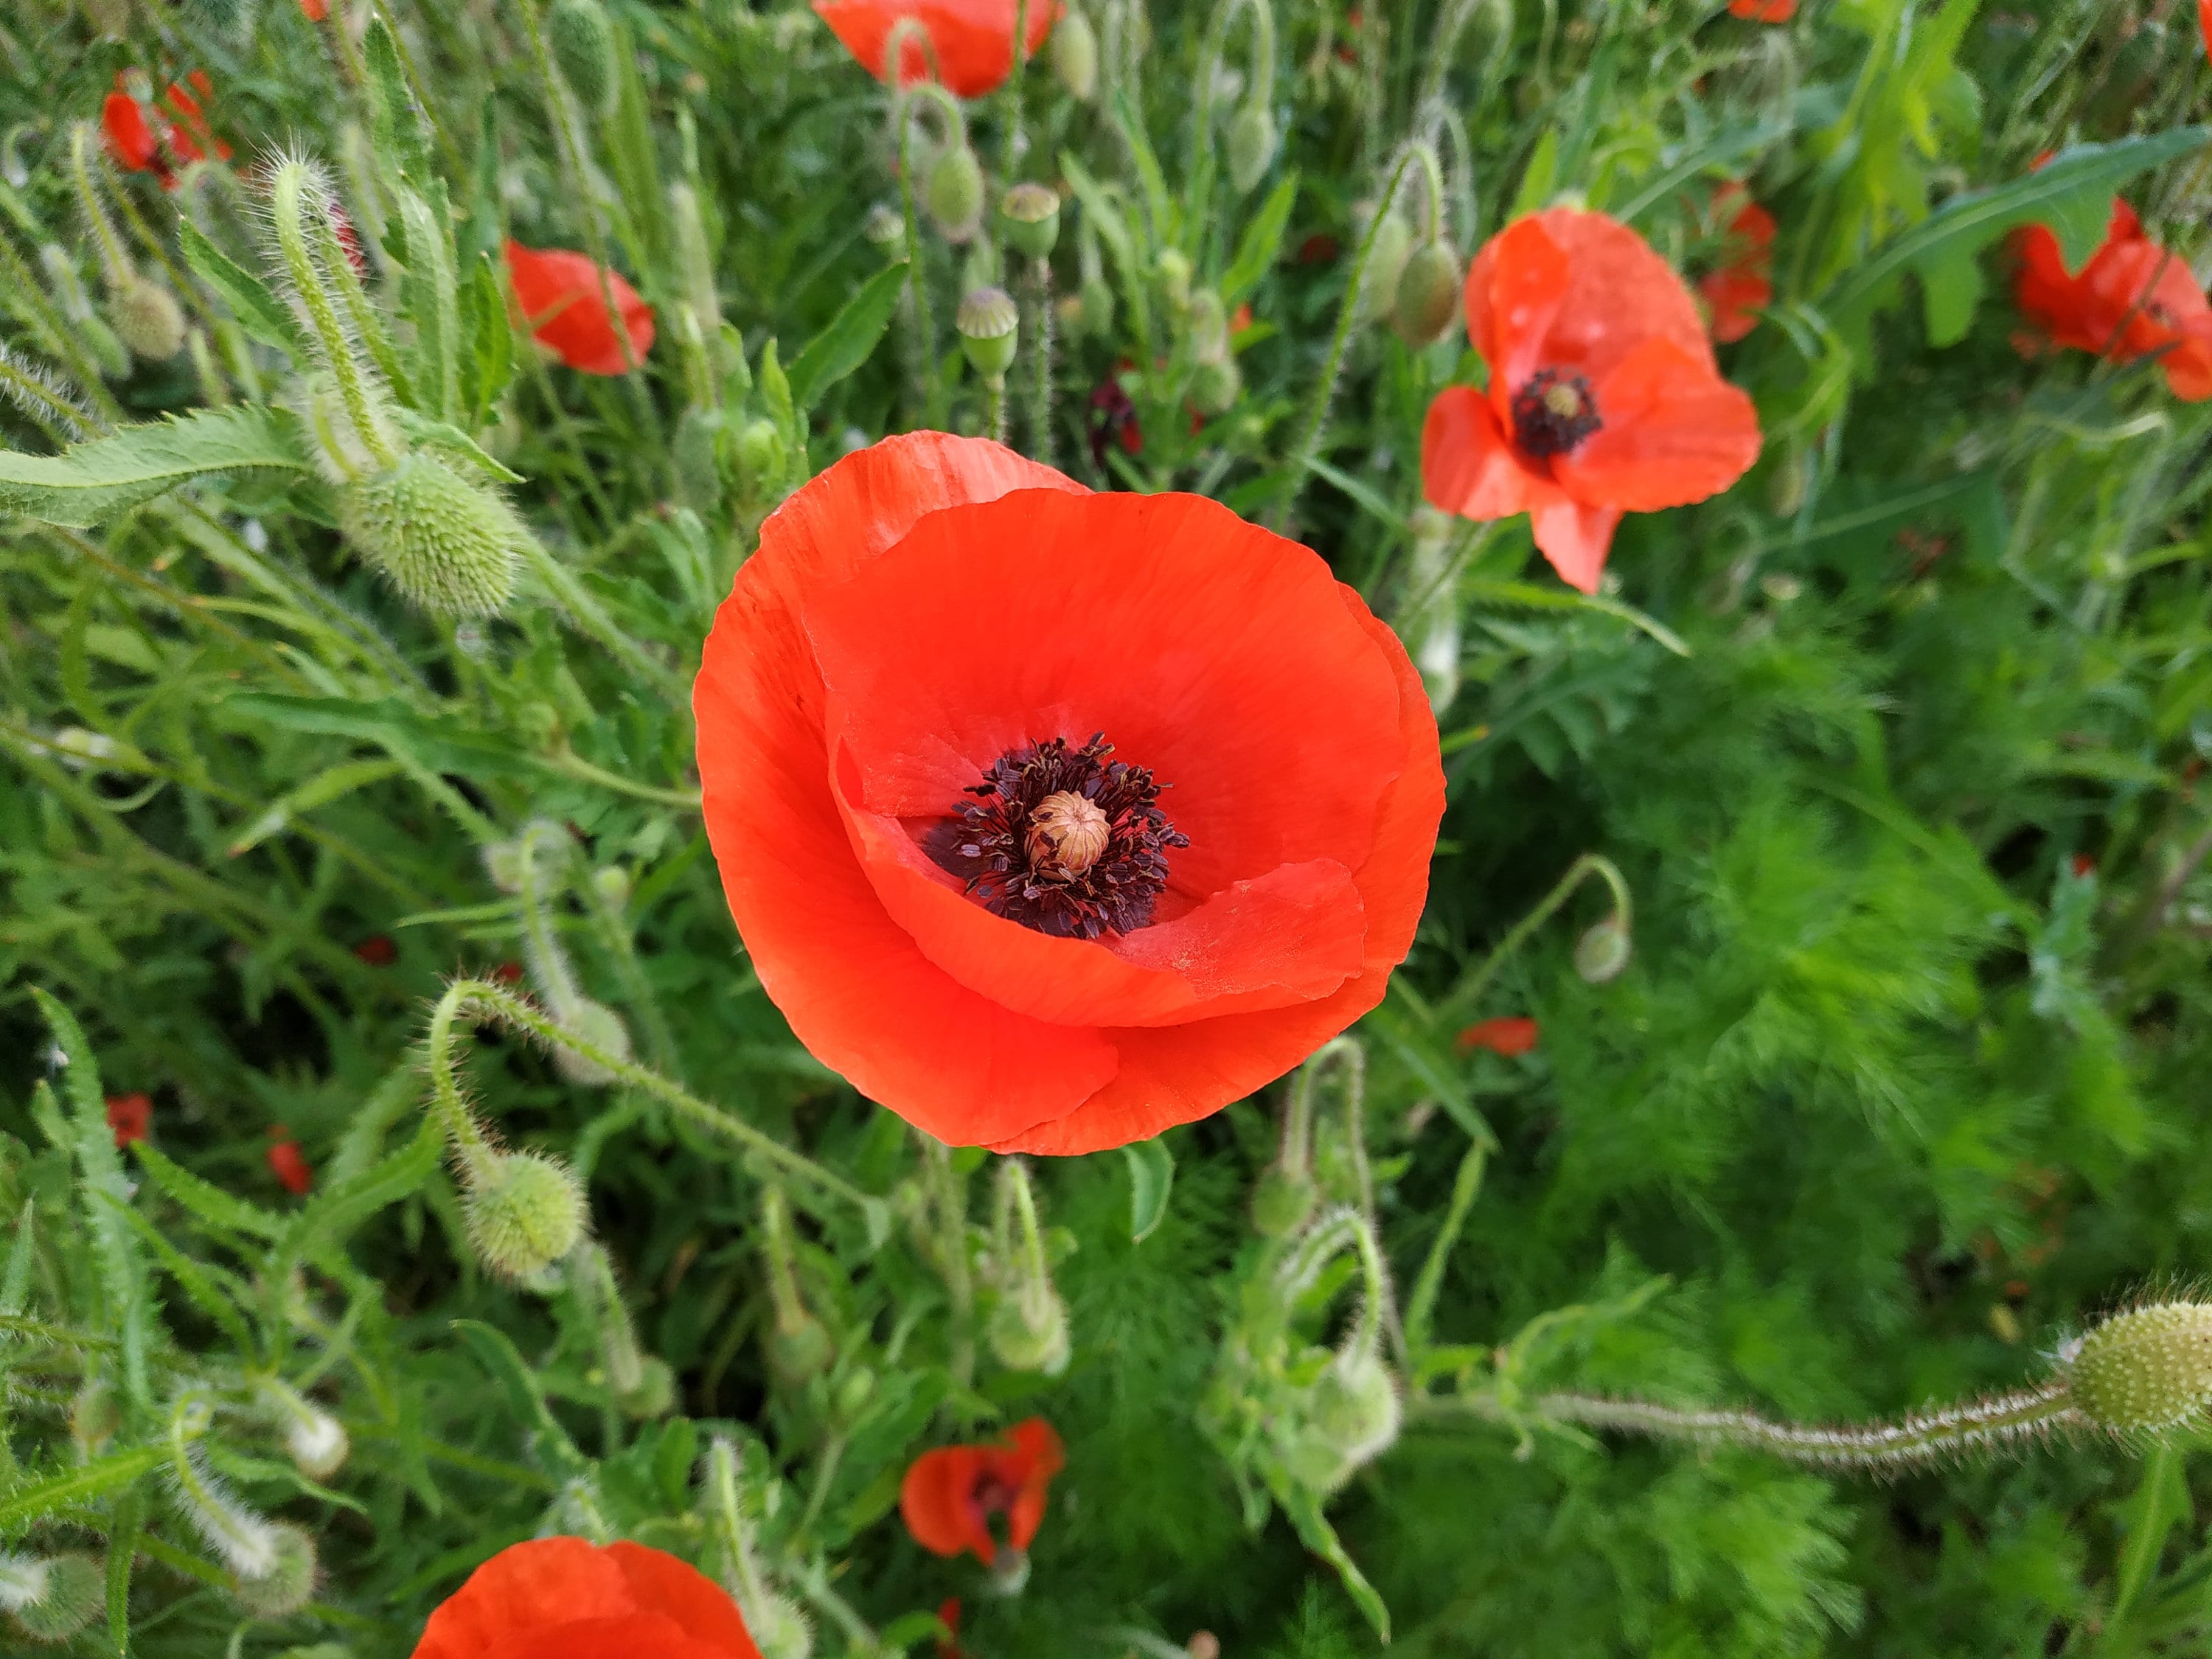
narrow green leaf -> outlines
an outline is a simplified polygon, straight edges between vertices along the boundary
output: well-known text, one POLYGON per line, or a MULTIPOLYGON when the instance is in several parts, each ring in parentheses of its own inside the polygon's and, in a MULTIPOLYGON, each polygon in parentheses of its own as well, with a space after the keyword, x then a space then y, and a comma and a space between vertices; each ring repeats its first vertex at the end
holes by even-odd
POLYGON ((33 456, 0 449, 0 514, 15 513, 56 525, 86 528, 198 477, 213 474, 259 471, 307 475, 313 471, 294 417, 273 410, 240 404, 198 410, 182 417, 125 428, 53 456, 33 456))
POLYGON ((406 315, 413 325, 411 380, 422 412, 439 422, 452 422, 459 416, 460 324, 450 213, 443 180, 433 179, 422 193, 403 187, 397 191, 401 220, 407 228, 408 262, 402 293, 406 315))
POLYGON ((1319 1499, 1305 1487, 1271 1482, 1277 1499, 1307 1547, 1337 1570, 1346 1592, 1375 1631, 1379 1640, 1387 1644, 1390 1639, 1390 1616, 1382 1598, 1350 1557, 1322 1512, 1319 1499))
POLYGON ((466 434, 446 422, 402 406, 393 411, 398 424, 410 441, 417 447, 440 450, 498 482, 508 483, 524 483, 523 477, 494 458, 466 434))
POLYGON ((1552 200, 1558 173, 1560 138, 1556 126, 1547 126, 1539 138, 1522 175, 1521 185, 1507 217, 1508 223, 1523 215, 1539 210, 1552 200))
POLYGON ((301 816, 360 788, 389 778, 404 769, 389 758, 349 761, 326 769, 278 797, 225 848, 228 857, 237 858, 286 828, 301 816))
POLYGON ((141 1212, 102 1194, 95 1196, 112 1206, 124 1224, 129 1226, 194 1304, 226 1333, 240 1358, 252 1354, 258 1347, 237 1307, 203 1265, 181 1254, 141 1212))
POLYGON ((1141 1243, 1158 1227, 1167 1212, 1175 1170, 1173 1156, 1162 1138, 1156 1138, 1124 1146, 1131 1179, 1131 1242, 1141 1243))
POLYGON ((525 1431, 532 1453, 557 1480, 567 1481, 587 1474, 591 1467, 550 1412, 535 1376, 508 1337, 493 1327, 475 1320, 454 1321, 453 1328, 465 1339, 489 1374, 500 1384, 513 1413, 525 1431))
POLYGON ((864 364, 887 330, 907 280, 908 266, 902 261, 887 267, 868 280, 823 330, 809 341, 790 366, 787 375, 791 396, 799 410, 811 409, 828 389, 864 364))
POLYGON ((319 1194, 295 1218, 271 1255, 270 1278, 284 1280, 296 1260, 311 1248, 317 1251, 340 1249, 348 1236, 378 1212, 413 1194, 440 1166, 445 1150, 444 1133, 435 1117, 426 1113, 414 1140, 360 1175, 319 1194))
POLYGON ((165 1443, 126 1449, 45 1476, 30 1478, 0 1492, 0 1537, 13 1537, 40 1519, 64 1509, 94 1501, 127 1486, 161 1467, 167 1455, 165 1443))
POLYGON ((312 361, 310 350, 293 313, 260 279, 232 260, 188 218, 179 221, 179 247, 190 269, 219 296, 248 337, 287 353, 297 362, 312 361))
POLYGON ((1125 88, 1115 94, 1113 119, 1138 173, 1153 242, 1159 248, 1172 246, 1177 239, 1177 223, 1174 201, 1143 123, 1125 88))
POLYGON ((287 1224, 284 1218, 228 1193, 169 1160, 148 1141, 133 1142, 134 1155, 154 1185, 202 1223, 222 1231, 272 1241, 283 1235, 287 1224))
POLYGON ((479 429, 490 422, 493 411, 514 377, 515 343, 504 289, 490 254, 479 253, 470 285, 462 295, 463 331, 467 343, 460 362, 472 367, 466 400, 469 426, 479 429))
POLYGON ((36 1200, 26 1198, 16 1224, 3 1278, 0 1276, 0 1316, 13 1316, 22 1313, 27 1304, 33 1247, 35 1231, 36 1200))
POLYGON ((426 184, 429 178, 429 135, 407 81, 398 48, 385 19, 379 15, 371 24, 363 40, 373 147, 377 155, 395 161, 403 174, 413 182, 426 184))
POLYGON ((1296 171, 1290 171, 1280 179, 1245 230, 1234 259, 1220 282, 1220 295, 1224 307, 1232 308, 1249 295, 1276 262, 1296 201, 1299 180, 1296 171))
POLYGON ((110 1636, 119 1656, 130 1653, 129 1594, 133 1565, 144 1526, 149 1503, 143 1490, 135 1489, 127 1492, 115 1504, 109 1529, 106 1577, 106 1611, 110 1636))

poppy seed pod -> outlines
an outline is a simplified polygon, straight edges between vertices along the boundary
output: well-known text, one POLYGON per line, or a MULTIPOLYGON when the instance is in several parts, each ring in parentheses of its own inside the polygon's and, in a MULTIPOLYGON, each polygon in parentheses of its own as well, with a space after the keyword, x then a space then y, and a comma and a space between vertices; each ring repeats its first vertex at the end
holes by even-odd
POLYGON ((984 202, 984 181, 981 165, 972 149, 963 142, 957 142, 942 151, 930 167, 925 184, 924 202, 928 216, 939 234, 948 242, 962 246, 974 239, 981 227, 984 202))
POLYGON ((146 362, 161 362, 174 357, 185 344, 185 322, 179 303, 165 286, 134 273, 127 276, 112 296, 108 317, 117 336, 132 356, 146 362))
POLYGON ((1233 187, 1241 194, 1249 193, 1265 174, 1274 156, 1278 133, 1271 112, 1257 100, 1246 103, 1231 120, 1226 142, 1229 175, 1233 187))
POLYGON ((1048 258, 1056 241, 1059 226, 1059 197, 1049 187, 1032 182, 1015 184, 1006 191, 1000 204, 1000 216, 1005 240, 1012 249, 1032 260, 1048 258))
POLYGON ((491 1154, 487 1166, 475 1175, 464 1199, 464 1212, 471 1240, 488 1267, 510 1279, 531 1278, 567 1255, 583 1234, 586 1216, 584 1195, 574 1176, 564 1167, 538 1154, 525 1152, 491 1154))
POLYGON ((298 1526, 278 1522, 270 1530, 274 1559, 268 1571, 258 1577, 238 1577, 233 1593, 246 1608, 262 1618, 281 1619, 299 1612, 313 1599, 319 1563, 313 1538, 298 1526))
POLYGON ((1625 970, 1632 953, 1632 938, 1618 916, 1607 916, 1586 930, 1577 942, 1572 957, 1576 971, 1586 982, 1595 985, 1607 983, 1625 970))
POLYGON ((823 1323, 811 1313, 800 1310, 788 1318, 781 1318, 767 1345, 770 1373, 787 1387, 798 1387, 826 1370, 835 1354, 834 1340, 823 1323))
POLYGON ((1448 240, 1440 237, 1425 242, 1409 256, 1400 276, 1392 313, 1392 328, 1409 348, 1419 349, 1435 343, 1449 326, 1458 297, 1462 272, 1457 255, 1448 240))
POLYGON ((2061 1371, 2071 1403, 2094 1424, 2114 1432, 2159 1431, 2179 1426, 2193 1419, 2212 1399, 2212 1306, 2186 1301, 2142 1306, 2115 1316, 2087 1333, 2061 1356, 2061 1371))
POLYGON ((1002 377, 1013 361, 1018 349, 1018 309, 1011 296, 998 288, 979 288, 969 292, 962 301, 956 316, 956 327, 970 364, 985 378, 1002 377))
POLYGON ((20 1581, 21 1589, 37 1592, 19 1600, 12 1594, 7 1602, 11 1622, 27 1638, 45 1644, 65 1644, 103 1612, 106 1601, 106 1577, 100 1564, 85 1553, 69 1553, 41 1561, 25 1563, 20 1574, 9 1575, 20 1581))
POLYGON ((337 491, 339 528, 356 550, 383 572, 409 600, 434 613, 455 616, 486 615, 498 611, 513 593, 517 552, 529 535, 501 496, 460 476, 442 460, 426 453, 411 453, 380 473, 342 484, 337 491))
POLYGON ((615 70, 617 44, 613 23, 599 0, 554 0, 545 15, 547 44, 563 76, 586 109, 603 118, 611 111, 616 92, 615 70))
MULTIPOLYGON (((628 1060, 631 1052, 630 1036, 620 1016, 606 1006, 586 998, 579 998, 572 1006, 558 1011, 562 1025, 579 1040, 620 1060, 628 1060)), ((553 1050, 555 1067, 572 1084, 596 1087, 606 1086, 615 1081, 615 1074, 604 1066, 563 1046, 553 1050)))
POLYGON ((1097 73, 1097 47, 1095 32, 1082 11, 1070 7, 1056 27, 1050 43, 1052 70, 1062 87, 1073 98, 1088 102, 1096 93, 1097 73))

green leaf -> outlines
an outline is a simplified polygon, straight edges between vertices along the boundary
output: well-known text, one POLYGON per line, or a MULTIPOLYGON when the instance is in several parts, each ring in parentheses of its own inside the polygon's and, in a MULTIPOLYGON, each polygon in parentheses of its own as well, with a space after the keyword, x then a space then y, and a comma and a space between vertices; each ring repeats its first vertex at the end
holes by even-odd
POLYGON ((392 159, 405 177, 420 184, 430 178, 428 132, 407 81, 398 45, 383 17, 374 20, 363 41, 373 148, 378 155, 392 159))
POLYGON ((13 1316, 22 1313, 27 1303, 33 1246, 35 1231, 36 1200, 26 1198, 16 1224, 3 1277, 0 1275, 0 1316, 13 1316))
POLYGON ((241 1360, 252 1355, 258 1346, 237 1306, 203 1265, 183 1255, 137 1209, 100 1193, 95 1198, 109 1204, 198 1308, 224 1331, 241 1360))
POLYGON ((1390 1616, 1382 1597, 1353 1562, 1322 1513, 1319 1500, 1308 1488, 1270 1481, 1273 1494, 1308 1548, 1336 1569, 1346 1591, 1384 1644, 1390 1641, 1390 1616))
POLYGON ((239 857, 290 825, 297 817, 364 787, 386 779, 404 769, 397 763, 388 759, 349 761, 326 769, 280 796, 225 847, 225 854, 231 858, 239 857))
POLYGON ((462 343, 459 365, 473 368, 465 389, 469 425, 478 429, 489 423, 493 410, 512 380, 514 365, 514 338, 504 289, 490 254, 480 253, 469 286, 460 296, 462 343))
POLYGON ((125 428, 52 456, 33 456, 0 449, 0 513, 14 513, 60 526, 86 528, 198 477, 221 473, 271 471, 307 475, 312 471, 295 420, 278 411, 248 404, 198 410, 182 417, 125 428))
POLYGON ((1299 178, 1294 170, 1285 174, 1247 227, 1231 264, 1220 280, 1220 296, 1225 307, 1232 308, 1249 295, 1276 262, 1297 194, 1299 178))
POLYGON ((459 410, 460 322, 449 208, 443 180, 432 180, 425 193, 402 187, 397 193, 409 252, 403 296, 406 315, 414 326, 412 380, 422 413, 441 422, 455 420, 459 410))
POLYGON ((397 423, 412 445, 441 451, 500 483, 520 483, 524 478, 486 452, 466 434, 446 422, 402 406, 392 410, 397 423))
POLYGON ((1166 1215, 1174 1176, 1174 1157, 1161 1137, 1124 1146, 1131 1178, 1131 1242, 1141 1243, 1157 1229, 1166 1215))
POLYGON ((139 1164, 156 1188, 204 1224, 222 1231, 271 1241, 282 1236, 288 1224, 284 1218, 232 1194, 175 1164, 146 1141, 133 1142, 133 1152, 139 1164))
POLYGON ((1524 215, 1539 210, 1552 200, 1558 174, 1559 137, 1557 126, 1547 126, 1539 138, 1522 176, 1521 185, 1507 217, 1507 223, 1524 215))
POLYGON ((312 361, 311 351, 293 313, 259 278, 234 263, 186 217, 179 221, 179 247, 190 269, 221 298, 243 331, 253 339, 283 351, 301 363, 312 361))
POLYGON ((557 1480, 565 1481, 587 1475, 591 1467, 550 1410, 536 1377, 508 1338, 495 1328, 476 1320, 454 1321, 453 1328, 465 1340, 488 1373, 500 1384, 510 1408, 525 1431, 532 1454, 557 1480))
POLYGON ((0 1537, 13 1537, 45 1516, 106 1496, 152 1473, 166 1461, 167 1445, 150 1445, 121 1451, 40 1478, 32 1478, 0 1491, 0 1537))
POLYGON ((295 1261, 311 1249, 319 1253, 340 1249, 348 1236, 378 1212, 413 1194, 440 1166, 445 1149, 444 1133, 435 1117, 426 1113, 416 1137, 407 1146, 380 1161, 368 1170, 318 1194, 292 1221, 286 1235, 272 1251, 268 1277, 279 1282, 288 1279, 295 1261))
POLYGON ((823 331, 811 338, 789 367, 787 377, 791 396, 800 410, 812 408, 828 389, 864 364, 886 331, 907 281, 908 265, 902 262, 890 265, 872 276, 823 331))
POLYGON ((346 736, 376 744, 394 754, 436 770, 470 775, 530 776, 532 763, 509 745, 492 737, 474 735, 456 721, 436 721, 419 714, 394 697, 377 700, 297 696, 243 691, 222 699, 221 710, 252 720, 328 736, 346 736))
POLYGON ((108 1531, 108 1550, 106 1568, 106 1610, 110 1635, 118 1656, 130 1652, 129 1590, 137 1545, 144 1529, 148 1504, 144 1492, 135 1489, 125 1493, 116 1504, 108 1531))

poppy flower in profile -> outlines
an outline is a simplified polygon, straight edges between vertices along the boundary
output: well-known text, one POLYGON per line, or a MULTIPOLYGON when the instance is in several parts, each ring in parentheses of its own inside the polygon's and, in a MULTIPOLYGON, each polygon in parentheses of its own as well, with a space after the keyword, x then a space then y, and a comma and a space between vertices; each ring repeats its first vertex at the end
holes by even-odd
POLYGON ((132 1143, 147 1139, 149 1128, 152 1103, 149 1096, 142 1091, 129 1094, 107 1096, 105 1100, 106 1119, 112 1133, 116 1147, 119 1150, 132 1143))
POLYGON ((1698 502, 1729 488, 1752 465, 1761 445, 1756 415, 1748 396, 1721 378, 1697 303, 1671 268, 1632 230, 1604 215, 1559 206, 1519 219, 1489 240, 1470 266, 1464 289, 1470 339, 1488 366, 1489 389, 1449 386, 1432 402, 1425 423, 1422 464, 1425 494, 1431 505, 1478 520, 1531 514, 1534 542, 1565 582, 1586 593, 1595 591, 1621 516, 1698 502))
POLYGON ((1741 20, 1774 24, 1787 22, 1795 16, 1797 8, 1797 0, 1729 0, 1729 11, 1731 15, 1741 20))
POLYGON ((128 75, 118 73, 114 89, 103 100, 101 124, 109 155, 125 172, 154 172, 166 188, 174 185, 173 166, 215 158, 227 161, 234 155, 230 147, 213 134, 203 100, 212 96, 212 82, 204 70, 194 69, 184 80, 171 83, 153 113, 161 120, 158 137, 146 107, 132 92, 128 75))
POLYGON ((1004 1514, 1006 1544, 1017 1553, 1027 1551, 1043 1518, 1050 1480, 1064 1468, 1064 1449, 1059 1436, 1042 1418, 1030 1418, 1013 1425, 1003 1440, 993 1444, 942 1448, 922 1454, 908 1468, 901 1486, 900 1509, 910 1534, 926 1549, 947 1559, 971 1550, 987 1566, 994 1563, 999 1546, 993 1534, 993 1517, 1004 1514))
POLYGON ((757 1649, 729 1594, 690 1565, 661 1551, 623 1540, 600 1547, 577 1537, 555 1536, 516 1543, 490 1558, 430 1615, 411 1659, 761 1659, 757 1649))
POLYGON ((867 1095, 943 1142, 1058 1154, 1117 1147, 1214 1111, 1281 1075, 1375 1006, 1413 939, 1443 797, 1437 735, 1422 684, 1398 640, 1316 556, 1197 495, 1096 493, 988 441, 921 431, 842 458, 769 518, 708 639, 693 697, 707 826, 732 915, 765 988, 809 1051, 867 1095))
POLYGON ((166 169, 161 163, 160 146, 139 101, 121 88, 118 76, 118 89, 107 94, 103 103, 102 126, 110 155, 118 167, 129 172, 166 169))
POLYGON ((1499 1017, 1481 1021, 1460 1031, 1455 1042, 1462 1054, 1484 1049, 1510 1059, 1526 1054, 1538 1045, 1539 1026, 1535 1020, 1524 1017, 1499 1017))
POLYGON ((1742 184, 1731 182, 1713 192, 1711 216, 1724 225, 1724 256, 1722 264, 1698 281, 1698 290, 1710 310, 1711 337, 1723 344, 1741 339, 1757 327, 1758 313, 1772 302, 1772 246, 1778 228, 1771 213, 1752 199, 1742 184))
MULTIPOLYGON (((879 80, 884 79, 891 34, 899 23, 911 20, 928 39, 908 38, 902 45, 898 82, 904 87, 929 77, 933 52, 938 74, 946 89, 963 98, 980 97, 999 88, 1012 73, 1018 0, 814 0, 813 9, 865 68, 879 80)), ((1061 11, 1057 0, 1028 0, 1025 58, 1032 56, 1043 46, 1061 11)))
POLYGON ((270 1133, 274 1138, 265 1154, 268 1167, 283 1186, 296 1195, 303 1195, 311 1190, 313 1183, 313 1171, 304 1154, 284 1125, 271 1127, 270 1133))
POLYGON ((2014 233, 2011 244, 2018 262, 2014 287, 2015 302, 2038 332, 2030 337, 2033 349, 2049 346, 2086 350, 2122 363, 2155 355, 2174 396, 2188 402, 2212 398, 2212 308, 2187 263, 2145 234, 2137 215, 2123 199, 2114 198, 2105 241, 2077 273, 2069 274, 2057 236, 2046 226, 2033 225, 2014 233))
POLYGON ((585 254, 566 250, 532 250, 510 239, 505 249, 514 299, 526 326, 537 340, 566 366, 587 374, 614 376, 644 361, 656 336, 652 309, 621 275, 609 271, 606 279, 630 345, 627 358, 608 309, 599 269, 585 254))

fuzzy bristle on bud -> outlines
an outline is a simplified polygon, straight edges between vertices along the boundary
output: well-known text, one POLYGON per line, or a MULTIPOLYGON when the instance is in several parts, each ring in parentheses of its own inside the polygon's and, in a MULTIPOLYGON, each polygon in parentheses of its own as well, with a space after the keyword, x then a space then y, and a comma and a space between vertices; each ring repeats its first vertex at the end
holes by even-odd
POLYGON ((272 1559, 267 1571, 252 1577, 240 1573, 232 1591, 247 1609, 264 1618, 280 1619, 299 1612, 313 1600, 319 1564, 313 1540, 305 1530, 289 1523, 276 1523, 272 1528, 272 1559))
POLYGON ((465 1198, 464 1209, 470 1237, 484 1262, 501 1275, 521 1279, 539 1273, 568 1254, 583 1235, 586 1217, 585 1196, 574 1176, 563 1166, 535 1153, 491 1153, 488 1167, 477 1174, 465 1198))
POLYGON ((27 1639, 45 1645, 67 1643, 102 1613, 106 1601, 106 1578, 100 1562, 82 1553, 69 1553, 42 1560, 6 1557, 0 1571, 0 1605, 6 1606, 11 1624, 27 1639))
POLYGON ((1409 348, 1419 349, 1437 342, 1449 325, 1459 298, 1462 270, 1456 252, 1447 240, 1438 238, 1424 243, 1407 258, 1400 276, 1392 313, 1392 327, 1409 348))
POLYGON ((165 362, 176 356, 185 344, 186 326, 182 310, 173 295, 163 284, 131 273, 112 295, 108 318, 118 339, 135 357, 148 362, 165 362))
POLYGON ((1052 70, 1062 87, 1073 98, 1087 102, 1094 96, 1097 88, 1098 55, 1096 33, 1081 9, 1069 7, 1054 29, 1050 44, 1052 70))
POLYGON ((925 182, 924 204, 931 222, 947 242, 963 245, 974 239, 981 227, 984 205, 985 186, 981 165, 973 150, 963 142, 957 142, 940 153, 930 167, 925 182))
POLYGON ((463 477, 441 459, 413 453, 379 474, 339 486, 339 528, 352 545, 387 576, 407 599, 430 612, 454 616, 484 616, 501 610, 514 591, 518 555, 529 533, 504 500, 489 489, 463 477))
POLYGON ((600 0, 553 0, 545 15, 546 42, 569 86, 586 109, 602 118, 611 112, 615 100, 617 41, 613 24, 600 0))
POLYGON ((804 1611, 786 1595, 766 1590, 746 1600, 743 1610, 746 1628, 763 1659, 810 1659, 815 1644, 812 1626, 804 1611))
POLYGON ((2178 1427, 2195 1419, 2212 1400, 2212 1306, 2186 1301, 2144 1305, 2118 1315, 2094 1328, 2061 1355, 2061 1372, 2070 1403, 2090 1422, 2114 1432, 2154 1431, 2178 1427))

